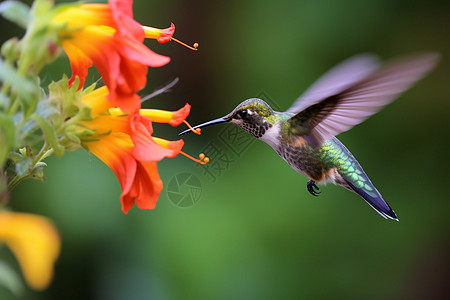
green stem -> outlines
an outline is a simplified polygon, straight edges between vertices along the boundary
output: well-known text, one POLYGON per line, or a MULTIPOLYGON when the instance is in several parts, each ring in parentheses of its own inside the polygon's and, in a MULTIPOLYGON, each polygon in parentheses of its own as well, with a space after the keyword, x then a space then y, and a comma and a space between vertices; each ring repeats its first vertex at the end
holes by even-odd
POLYGON ((49 147, 47 144, 44 144, 44 145, 39 154, 38 154, 33 162, 34 166, 35 165, 39 162, 40 162, 49 156, 54 152, 54 149, 49 147))
POLYGON ((8 96, 8 90, 9 90, 11 86, 10 82, 6 82, 6 80, 3 84, 2 90, 2 94, 5 94, 3 95, 8 96))
POLYGON ((15 176, 8 185, 8 190, 11 191, 13 190, 18 183, 24 179, 26 179, 29 175, 28 173, 27 175, 21 176, 15 176))
POLYGON ((20 103, 19 103, 18 99, 15 94, 11 94, 9 108, 8 106, 7 113, 10 115, 14 115, 19 107, 20 103))
MULTIPOLYGON (((2 93, 6 96, 10 95, 8 93, 9 89, 10 91, 11 86, 11 82, 7 81, 5 81, 3 82, 2 93)), ((7 63, 5 64, 13 64, 13 60, 9 58, 7 58, 5 62, 7 63)))

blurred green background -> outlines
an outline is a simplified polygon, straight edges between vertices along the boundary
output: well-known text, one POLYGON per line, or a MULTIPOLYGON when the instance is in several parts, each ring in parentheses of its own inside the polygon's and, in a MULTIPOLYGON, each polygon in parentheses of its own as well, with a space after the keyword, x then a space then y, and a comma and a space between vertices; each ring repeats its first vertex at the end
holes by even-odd
MULTIPOLYGON (((370 52, 387 59, 419 51, 437 51, 443 55, 438 67, 417 85, 379 113, 339 137, 359 160, 374 183, 399 216, 400 222, 384 220, 359 197, 341 188, 329 185, 323 188, 320 197, 312 197, 306 190, 306 179, 294 171, 268 146, 256 140, 238 155, 222 144, 221 149, 230 159, 222 171, 213 170, 217 176, 215 181, 193 162, 181 156, 158 163, 165 186, 155 210, 141 210, 135 207, 125 216, 120 209, 120 186, 113 172, 94 156, 80 150, 47 160, 46 182, 26 181, 11 194, 11 204, 15 210, 45 215, 54 221, 60 232, 63 244, 53 284, 43 293, 28 291, 18 299, 400 299, 450 299, 449 148, 450 70, 450 1, 353 0, 331 1, 138 1, 134 3, 135 18, 143 24, 163 28, 174 22, 176 26, 175 37, 189 43, 198 42, 201 50, 192 52, 174 43, 159 44, 149 40, 148 45, 157 52, 172 57, 171 63, 163 68, 151 69, 144 95, 178 77, 180 82, 171 92, 148 101, 148 107, 174 110, 188 102, 193 106, 188 121, 195 124, 226 114, 244 99, 261 96, 285 110, 316 79, 335 64, 357 53, 370 52), (201 194, 194 206, 174 205, 168 197, 168 183, 179 173, 191 174, 200 181, 201 194)), ((185 137, 185 151, 195 155, 214 141, 222 143, 221 137, 229 125, 205 128, 202 136, 189 135, 185 137)), ((62 58, 42 74, 45 83, 59 79, 63 72, 70 74, 66 59, 62 58)), ((11 23, 1 19, 1 41, 24 33, 11 23)), ((175 139, 184 126, 177 127, 155 126, 155 136, 175 139)), ((0 257, 17 269, 17 263, 8 249, 1 248, 0 257)), ((16 299, 6 290, 0 288, 0 299, 16 299)), ((178 194, 186 194, 190 191, 184 186, 178 194)), ((98 78, 93 72, 88 79, 92 82, 98 78)))

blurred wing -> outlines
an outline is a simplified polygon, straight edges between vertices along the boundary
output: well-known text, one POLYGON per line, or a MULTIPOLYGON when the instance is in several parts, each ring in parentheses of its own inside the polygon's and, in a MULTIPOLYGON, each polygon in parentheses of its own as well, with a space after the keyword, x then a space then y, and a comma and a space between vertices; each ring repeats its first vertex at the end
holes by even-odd
POLYGON ((426 74, 436 63, 440 55, 436 54, 421 55, 413 56, 398 60, 386 65, 369 75, 336 94, 329 96, 316 103, 309 106, 305 109, 289 119, 292 130, 292 134, 301 135, 306 139, 311 146, 316 148, 339 133, 343 132, 360 123, 370 116, 378 112, 381 108, 394 100, 396 96, 407 89, 426 74))
POLYGON ((326 73, 321 77, 308 89, 301 95, 287 111, 287 112, 296 114, 308 107, 324 99, 337 94, 363 79, 376 70, 379 66, 378 60, 376 56, 365 54, 354 56, 342 62, 326 73))

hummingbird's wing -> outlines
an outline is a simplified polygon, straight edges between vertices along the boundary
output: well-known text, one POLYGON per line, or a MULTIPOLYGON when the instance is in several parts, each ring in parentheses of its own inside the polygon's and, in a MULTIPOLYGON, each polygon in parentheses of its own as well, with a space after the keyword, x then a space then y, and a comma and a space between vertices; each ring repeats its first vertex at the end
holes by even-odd
MULTIPOLYGON (((320 99, 306 95, 308 97, 301 97, 299 103, 293 106, 300 107, 306 107, 288 120, 291 130, 291 134, 303 136, 310 145, 315 148, 340 133, 348 130, 377 112, 384 106, 393 101, 398 94, 406 90, 415 82, 424 76, 437 62, 439 55, 435 54, 427 54, 412 56, 397 60, 385 65, 355 81, 344 87, 336 93, 323 93, 327 96, 320 99)), ((319 92, 309 93, 313 95, 319 95, 319 92)), ((338 72, 345 76, 345 72, 338 72)), ((343 79, 348 83, 351 81, 343 79)), ((361 75, 365 71, 360 71, 361 75)), ((344 70, 346 65, 341 69, 344 70)))
POLYGON ((329 97, 337 94, 363 79, 375 71, 379 66, 379 60, 376 56, 368 54, 361 54, 352 57, 340 63, 323 75, 300 96, 286 112, 297 114, 309 106, 329 97))

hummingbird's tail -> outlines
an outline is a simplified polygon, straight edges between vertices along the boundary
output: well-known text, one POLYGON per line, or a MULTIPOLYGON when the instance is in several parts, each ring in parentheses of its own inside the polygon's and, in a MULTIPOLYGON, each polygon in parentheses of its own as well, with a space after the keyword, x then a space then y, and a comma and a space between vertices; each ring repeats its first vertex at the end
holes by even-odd
POLYGON ((345 180, 349 186, 354 192, 358 194, 373 208, 382 216, 385 218, 389 218, 398 221, 397 215, 395 213, 378 191, 370 181, 366 174, 364 172, 360 176, 364 177, 366 181, 362 187, 357 187, 354 183, 343 176, 345 180))
POLYGON ((332 142, 340 148, 340 157, 345 157, 345 166, 339 169, 339 173, 345 182, 343 186, 352 191, 358 194, 374 209, 382 216, 385 218, 393 219, 398 221, 397 215, 383 198, 379 192, 372 183, 358 162, 350 152, 337 138, 333 138, 332 142))

